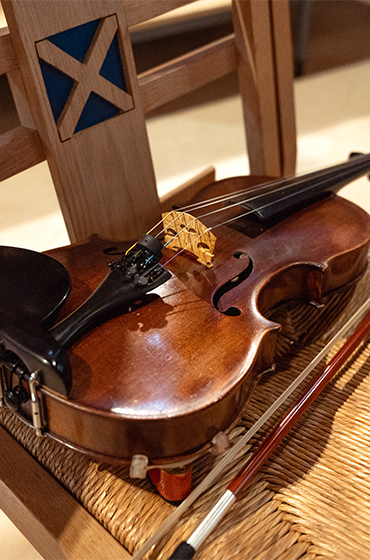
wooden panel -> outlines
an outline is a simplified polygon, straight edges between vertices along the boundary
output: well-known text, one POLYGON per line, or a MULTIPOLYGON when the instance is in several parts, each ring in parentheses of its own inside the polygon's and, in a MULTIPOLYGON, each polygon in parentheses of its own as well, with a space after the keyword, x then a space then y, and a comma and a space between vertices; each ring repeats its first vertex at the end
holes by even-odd
POLYGON ((232 34, 226 37, 202 47, 139 75, 139 85, 144 111, 146 113, 162 105, 217 79, 222 77, 235 70, 236 66, 234 41, 236 37, 232 34))
POLYGON ((17 58, 14 50, 10 35, 7 28, 1 28, 0 31, 0 75, 4 74, 8 72, 17 68, 18 66, 17 58))
POLYGON ((278 111, 281 147, 281 162, 282 176, 291 176, 295 174, 297 153, 296 144, 296 126, 295 122, 293 81, 294 75, 291 29, 289 2, 285 0, 271 3, 272 12, 272 25, 274 45, 274 61, 276 76, 276 80, 278 111))
MULTIPOLYGON (((153 169, 133 58, 122 0, 110 0, 99 2, 83 0, 50 2, 46 0, 35 0, 31 3, 20 0, 4 0, 3 5, 35 121, 48 157, 48 162, 69 235, 72 241, 84 240, 95 232, 106 238, 121 239, 134 239, 159 219, 160 213, 153 169), (37 49, 42 49, 41 44, 49 42, 48 38, 65 40, 68 44, 60 47, 65 54, 73 43, 79 45, 80 35, 97 22, 99 26, 80 64, 86 66, 93 52, 102 48, 100 32, 105 19, 112 15, 117 21, 119 62, 124 73, 126 92, 132 99, 132 109, 125 110, 113 104, 118 114, 72 134, 68 140, 64 132, 60 136, 60 114, 55 115, 55 107, 42 71, 37 49)), ((106 106, 111 99, 103 99, 105 94, 98 87, 101 81, 97 71, 96 82, 99 95, 106 106)), ((80 76, 80 82, 75 81, 69 96, 75 94, 84 78, 80 76)), ((68 96, 68 102, 63 101, 66 110, 74 104, 68 96)), ((90 105, 90 111, 95 119, 95 112, 90 105)), ((90 75, 86 88, 92 83, 90 75)), ((57 70, 58 79, 63 74, 57 70)))
POLYGON ((132 26, 148 20, 177 8, 194 2, 196 0, 123 0, 127 19, 128 26, 132 26))
POLYGON ((240 89, 243 100, 244 115, 246 130, 251 173, 259 175, 281 176, 279 127, 278 128, 273 51, 270 18, 270 6, 268 0, 260 0, 256 3, 252 0, 233 0, 233 16, 236 35, 237 63, 240 89))
POLYGON ((45 160, 45 155, 38 132, 24 127, 19 127, 0 135, 0 181, 1 181, 29 168, 45 160))
POLYGON ((92 516, 34 459, 4 429, 0 427, 0 446, 2 451, 0 462, 0 507, 45 559, 90 560, 104 558, 123 560, 131 558, 130 554, 102 527, 96 519, 92 516))

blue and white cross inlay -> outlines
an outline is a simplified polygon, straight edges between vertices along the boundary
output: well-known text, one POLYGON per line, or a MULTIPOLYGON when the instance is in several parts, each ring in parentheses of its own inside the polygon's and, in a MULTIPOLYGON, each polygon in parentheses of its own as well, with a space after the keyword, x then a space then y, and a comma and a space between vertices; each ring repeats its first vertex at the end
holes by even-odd
POLYGON ((37 43, 36 47, 48 97, 61 140, 65 141, 81 130, 88 128, 134 108, 134 102, 128 90, 121 54, 118 24, 116 16, 112 15, 105 18, 93 21, 59 33, 37 43))

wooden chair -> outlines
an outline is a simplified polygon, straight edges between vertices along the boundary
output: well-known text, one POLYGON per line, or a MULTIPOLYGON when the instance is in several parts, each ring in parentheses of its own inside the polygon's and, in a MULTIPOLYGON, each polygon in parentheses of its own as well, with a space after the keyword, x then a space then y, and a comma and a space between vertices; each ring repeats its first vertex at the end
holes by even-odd
POLYGON ((110 239, 134 238, 156 219, 160 211, 144 118, 148 112, 190 91, 198 88, 237 69, 243 101, 251 174, 278 176, 294 173, 295 164, 295 127, 292 82, 292 62, 288 6, 286 2, 256 2, 234 1, 233 6, 234 34, 137 76, 127 28, 169 9, 189 3, 183 0, 167 2, 125 1, 112 2, 109 11, 118 14, 109 20, 105 18, 108 5, 84 0, 80 2, 56 3, 53 10, 41 1, 31 3, 3 2, 10 32, 2 31, 0 49, 0 71, 7 74, 12 89, 22 125, 1 138, 0 179, 7 177, 42 160, 47 156, 55 187, 71 241, 81 241, 96 232, 110 239), (75 59, 45 38, 49 37, 56 43, 65 40, 79 29, 88 34, 99 19, 105 17, 100 36, 93 51, 97 56, 100 46, 104 49, 104 37, 114 36, 119 26, 123 60, 118 62, 122 82, 119 87, 104 79, 100 79, 100 95, 88 100, 83 97, 89 94, 97 73, 92 66, 83 84, 68 96, 74 80, 56 68, 63 68, 78 80, 82 65, 77 61, 71 67, 70 61, 75 59), (99 101, 104 94, 107 101, 99 107, 101 123, 85 122, 96 108, 92 101, 99 101))
MULTIPOLYGON (((137 76, 130 41, 129 27, 190 2, 186 0, 114 0, 35 1, 2 0, 9 28, 0 30, 0 74, 6 73, 12 90, 21 126, 0 136, 0 180, 4 179, 47 159, 71 242, 83 241, 95 232, 108 239, 134 239, 159 217, 161 208, 189 195, 203 184, 196 181, 162 202, 158 198, 145 123, 147 113, 176 98, 236 70, 243 102, 250 168, 253 174, 280 176, 293 173, 295 168, 296 142, 292 80, 293 76, 288 0, 232 0, 234 32, 228 36, 137 76), (76 36, 83 37, 82 47, 74 50, 71 46, 76 36), (101 77, 99 70, 106 58, 110 59, 101 77), (89 62, 84 69, 81 63, 88 51, 89 62)), ((14 439, 1 427, 0 506, 45 558, 130 558, 129 554, 72 495, 14 439)))

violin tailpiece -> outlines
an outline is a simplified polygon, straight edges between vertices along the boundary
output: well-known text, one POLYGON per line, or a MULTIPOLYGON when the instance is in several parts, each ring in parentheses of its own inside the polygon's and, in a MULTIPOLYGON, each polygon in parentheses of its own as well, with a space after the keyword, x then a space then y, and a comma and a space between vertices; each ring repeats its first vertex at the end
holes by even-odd
POLYGON ((208 267, 212 266, 213 262, 216 239, 215 235, 203 224, 198 219, 187 213, 175 211, 171 211, 162 215, 163 224, 163 228, 165 232, 165 244, 170 248, 174 250, 185 250, 193 254, 197 257, 198 261, 208 267))

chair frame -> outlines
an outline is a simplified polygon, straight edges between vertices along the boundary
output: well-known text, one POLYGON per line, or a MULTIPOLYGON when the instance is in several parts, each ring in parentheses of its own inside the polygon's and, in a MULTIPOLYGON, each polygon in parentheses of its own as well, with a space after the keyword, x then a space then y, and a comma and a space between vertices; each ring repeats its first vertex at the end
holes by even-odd
MULTIPOLYGON (((279 0, 232 0, 234 34, 136 76, 129 37, 124 36, 127 69, 135 105, 135 109, 74 136, 72 141, 61 142, 48 101, 35 47, 43 37, 82 22, 105 15, 99 2, 86 0, 73 3, 74 9, 66 12, 63 2, 54 3, 53 13, 60 4, 60 12, 47 18, 47 1, 32 1, 32 10, 26 3, 15 0, 4 0, 3 5, 10 32, 2 30, 0 37, 0 73, 7 73, 22 126, 0 136, 0 181, 47 158, 67 229, 72 242, 82 241, 94 233, 113 239, 131 239, 136 237, 159 217, 160 208, 144 120, 146 114, 166 103, 217 79, 237 71, 243 104, 250 173, 278 177, 294 174, 296 158, 296 137, 293 90, 293 63, 288 2, 279 0), (97 138, 100 146, 90 155, 97 138), (121 130, 130 131, 126 142, 121 130), (140 192, 140 197, 133 197, 132 192, 140 192), (140 151, 140 158, 133 156, 140 151), (114 159, 108 159, 113 151, 114 159), (70 164, 73 160, 73 173, 70 164)), ((188 4, 190 0, 157 1, 110 0, 111 12, 121 14, 119 24, 126 29, 174 7, 188 4)))

